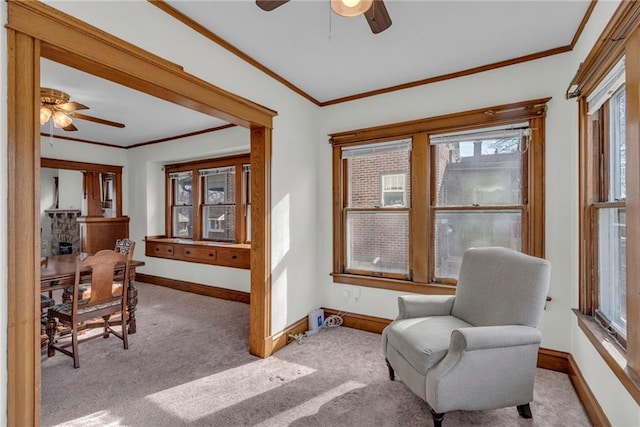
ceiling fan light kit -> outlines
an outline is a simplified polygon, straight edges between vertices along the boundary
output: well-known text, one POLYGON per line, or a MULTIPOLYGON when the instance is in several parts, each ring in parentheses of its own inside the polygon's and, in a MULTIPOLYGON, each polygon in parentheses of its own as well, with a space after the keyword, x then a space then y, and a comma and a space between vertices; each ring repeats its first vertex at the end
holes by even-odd
POLYGON ((355 17, 363 14, 370 9, 373 3, 373 0, 331 0, 331 7, 334 12, 339 15, 345 17, 355 17))
MULTIPOLYGON (((391 26, 392 22, 383 0, 330 0, 331 10, 337 14, 346 17, 352 17, 364 15, 370 27, 371 31, 375 34, 381 33, 391 26)), ((271 11, 290 1, 288 0, 256 0, 256 5, 265 11, 271 11)))
POLYGON ((51 119, 56 128, 61 128, 66 131, 76 131, 77 129, 73 124, 73 119, 76 118, 114 127, 123 128, 125 124, 114 122, 99 118, 78 113, 77 110, 85 110, 90 108, 77 102, 70 101, 70 97, 67 93, 54 89, 42 87, 40 91, 40 124, 44 125, 51 119))

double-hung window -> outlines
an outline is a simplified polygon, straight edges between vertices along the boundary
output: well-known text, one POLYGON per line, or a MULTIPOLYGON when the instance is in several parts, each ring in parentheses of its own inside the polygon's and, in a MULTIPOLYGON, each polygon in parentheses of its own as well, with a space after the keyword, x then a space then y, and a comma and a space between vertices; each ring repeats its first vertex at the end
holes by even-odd
POLYGON ((250 168, 248 155, 241 155, 166 166, 168 200, 167 205, 167 236, 185 239, 245 243, 249 241, 250 231, 250 168))
POLYGON ((591 248, 590 285, 592 289, 591 313, 623 347, 626 343, 627 332, 626 287, 626 167, 625 119, 626 101, 624 57, 617 64, 587 98, 588 112, 588 125, 591 129, 592 165, 592 182, 587 209, 594 244, 591 248))
POLYGON ((334 134, 331 139, 334 151, 334 253, 333 276, 336 282, 423 293, 451 292, 456 284, 463 253, 469 247, 501 246, 544 257, 544 121, 547 99, 543 99, 398 124, 334 134))
POLYGON ((344 219, 346 230, 346 248, 345 271, 356 274, 367 274, 398 278, 409 278, 409 200, 404 189, 409 181, 411 140, 402 140, 372 144, 368 144, 342 150, 342 161, 348 190, 344 202, 344 219))
POLYGON ((640 274, 640 148, 639 144, 640 110, 640 2, 621 2, 611 20, 569 84, 567 98, 577 97, 579 116, 579 209, 580 216, 579 279, 579 309, 575 310, 579 327, 634 399, 640 405, 640 386, 637 380, 640 369, 640 283, 637 279, 640 274))
POLYGON ((235 185, 236 181, 236 174, 234 165, 220 168, 203 169, 199 170, 199 174, 202 180, 203 196, 203 213, 202 217, 203 223, 203 238, 216 240, 233 241, 235 238, 235 227, 236 221, 235 217, 236 197, 235 185))

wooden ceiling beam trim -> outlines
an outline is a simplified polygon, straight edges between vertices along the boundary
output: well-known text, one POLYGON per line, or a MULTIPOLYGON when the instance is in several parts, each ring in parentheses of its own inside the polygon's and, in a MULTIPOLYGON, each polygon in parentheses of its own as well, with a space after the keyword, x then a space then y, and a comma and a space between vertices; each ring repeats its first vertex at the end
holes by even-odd
POLYGON ((10 1, 8 9, 9 21, 9 28, 42 40, 42 56, 57 62, 81 69, 98 76, 182 106, 249 128, 252 123, 271 128, 273 118, 276 112, 219 88, 184 72, 181 67, 175 65, 98 29, 88 27, 81 21, 40 2, 26 2, 10 1), (112 61, 104 61, 104 57, 110 57, 112 61), (100 45, 100 49, 95 49, 96 42, 100 45), (204 96, 206 92, 215 96, 204 96), (19 7, 21 13, 15 13, 19 7), (175 91, 166 88, 177 88, 175 91))

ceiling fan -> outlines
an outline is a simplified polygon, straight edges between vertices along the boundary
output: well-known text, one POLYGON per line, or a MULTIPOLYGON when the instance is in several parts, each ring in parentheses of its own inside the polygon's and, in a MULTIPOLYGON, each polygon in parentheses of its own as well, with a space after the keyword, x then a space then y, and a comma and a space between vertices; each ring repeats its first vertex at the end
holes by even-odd
POLYGON ((79 113, 76 111, 89 109, 90 108, 77 102, 70 101, 70 97, 67 93, 54 89, 42 87, 40 91, 40 124, 44 125, 51 119, 55 127, 63 129, 65 131, 78 131, 73 122, 74 118, 120 128, 125 128, 124 124, 111 121, 79 113))
MULTIPOLYGON (((391 26, 392 22, 383 0, 330 0, 332 10, 339 15, 347 17, 353 17, 363 14, 373 33, 377 34, 387 29, 391 26)), ((256 0, 256 4, 262 9, 266 11, 271 11, 288 2, 290 0, 256 0)))

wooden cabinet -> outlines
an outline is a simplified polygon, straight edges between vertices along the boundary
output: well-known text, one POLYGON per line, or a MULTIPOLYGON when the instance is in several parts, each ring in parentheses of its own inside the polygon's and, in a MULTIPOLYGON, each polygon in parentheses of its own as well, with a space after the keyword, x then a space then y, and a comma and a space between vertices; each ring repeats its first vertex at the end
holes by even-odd
POLYGON ((162 236, 147 236, 145 239, 145 252, 146 256, 170 259, 207 264, 224 266, 245 269, 250 269, 250 245, 246 244, 230 244, 207 241, 193 241, 173 238, 169 238, 162 236))
POLYGON ((80 235, 80 251, 92 254, 104 249, 114 249, 116 240, 129 237, 129 217, 106 218, 102 217, 78 217, 77 221, 79 225, 80 235))

